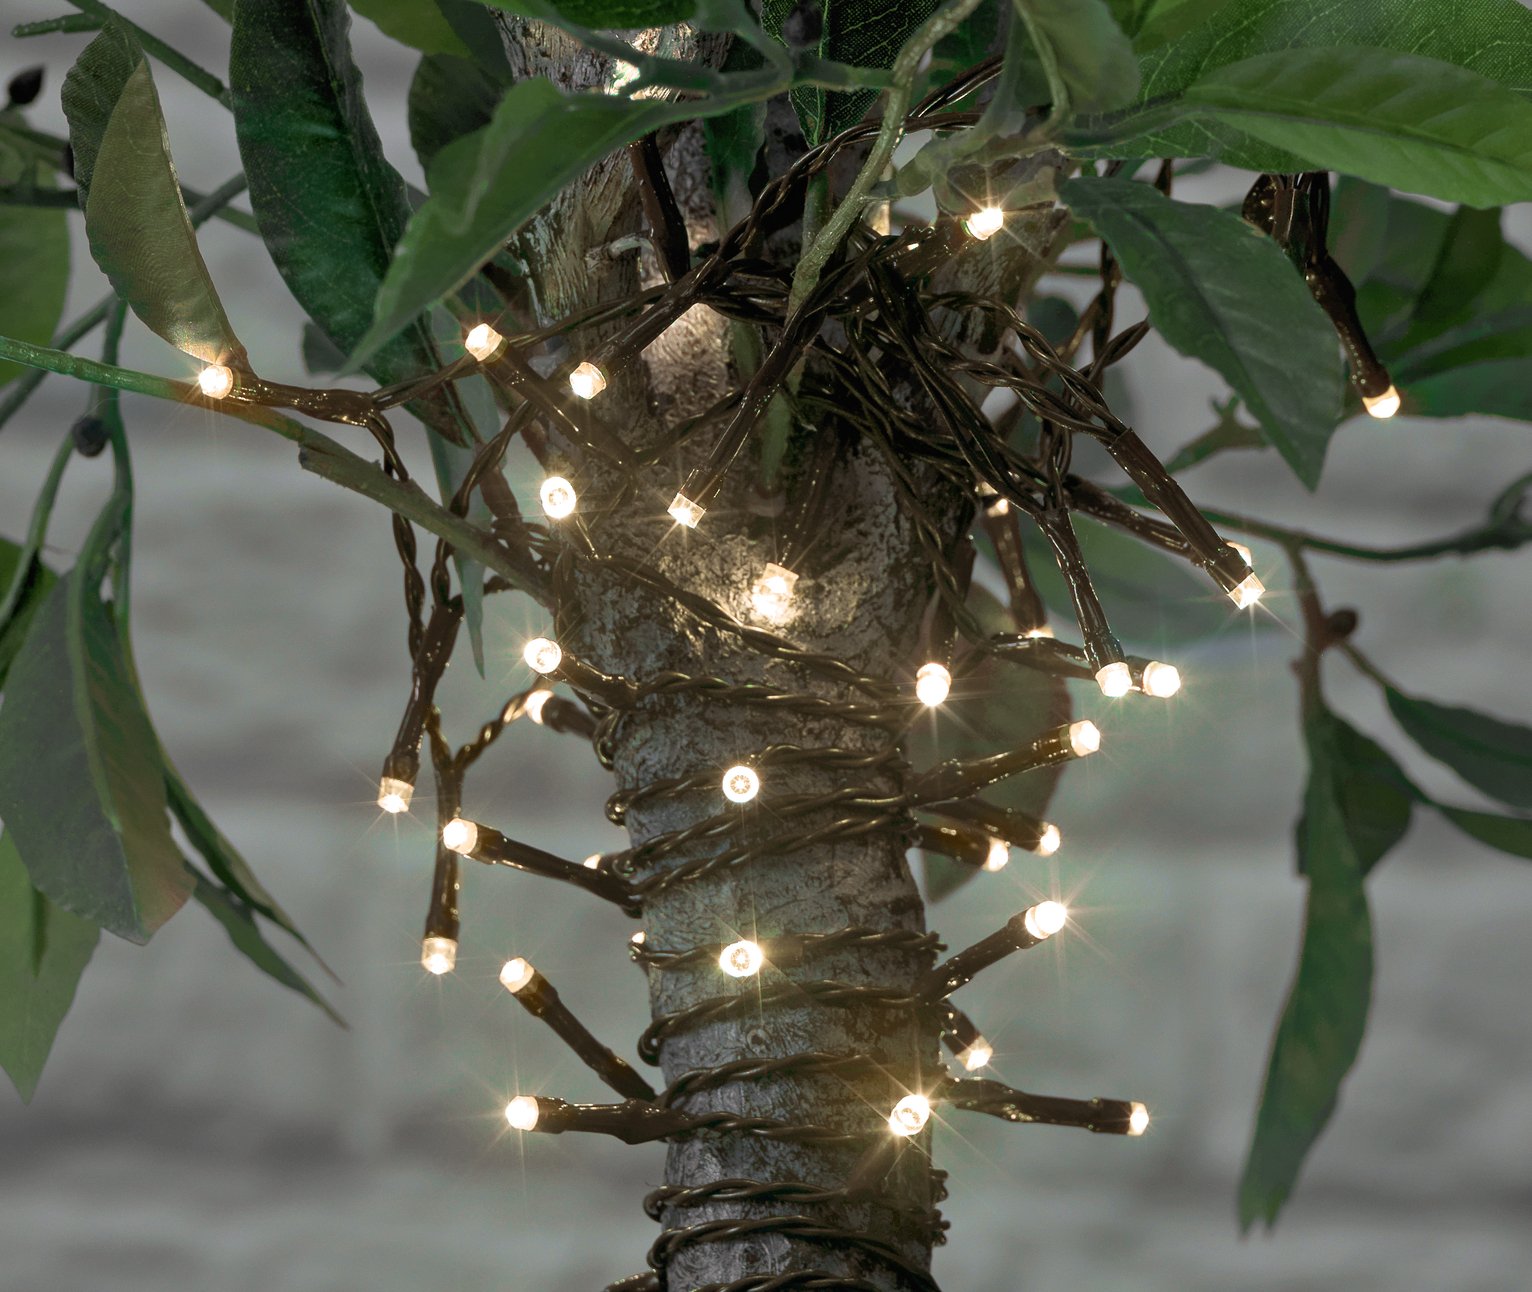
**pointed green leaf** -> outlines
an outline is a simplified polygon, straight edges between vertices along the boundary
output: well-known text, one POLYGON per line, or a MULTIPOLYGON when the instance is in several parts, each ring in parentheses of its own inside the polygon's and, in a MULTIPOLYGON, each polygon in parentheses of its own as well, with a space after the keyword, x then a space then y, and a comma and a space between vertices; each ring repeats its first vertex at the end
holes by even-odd
POLYGON ((1437 805, 1443 816, 1465 833, 1487 846, 1520 858, 1532 859, 1532 818, 1517 818, 1471 810, 1437 805))
POLYGON ((1532 729, 1468 709, 1441 705, 1386 687, 1387 704, 1396 721, 1424 751, 1453 769, 1466 783, 1516 808, 1532 808, 1532 729))
MULTIPOLYGON (((0 204, 0 333, 10 338, 41 345, 50 345, 65 303, 70 271, 68 218, 65 209, 0 204)), ((25 168, 32 184, 52 188, 51 170, 29 161, 25 168)), ((0 361, 0 387, 16 377, 22 370, 21 365, 0 361)))
POLYGON ((0 1061, 24 1101, 30 1101, 62 1020, 73 1002, 78 982, 99 940, 99 928, 53 904, 33 887, 9 833, 0 838, 0 1061))
POLYGON ((149 328, 184 352, 203 361, 246 364, 246 355, 226 316, 196 241, 170 154, 165 124, 148 63, 128 31, 111 21, 81 54, 68 74, 62 91, 91 251, 115 289, 149 328))
POLYGON ((1381 185, 1486 208, 1532 199, 1532 102, 1489 78, 1437 60, 1381 50, 1353 48, 1287 50, 1261 55, 1212 71, 1186 89, 1181 100, 1216 126, 1227 126, 1301 158, 1306 168, 1344 171, 1381 185))
MULTIPOLYGON (((29 630, 32 619, 58 577, 40 562, 31 562, 27 577, 27 585, 9 619, 0 625, 0 690, 3 690, 9 669, 29 630)), ((0 603, 7 596, 25 550, 21 545, 0 538, 0 603)))
POLYGON ((1393 757, 1364 734, 1332 714, 1330 720, 1332 747, 1331 767, 1334 793, 1363 876, 1367 875, 1382 857, 1401 841, 1409 827, 1413 805, 1420 795, 1393 757))
POLYGON ((1275 1036, 1253 1139, 1240 1186, 1239 1213, 1243 1229, 1260 1220, 1270 1227, 1294 1186, 1307 1154, 1334 1111, 1342 1081, 1354 1063, 1362 1041, 1370 1000, 1373 960, 1370 918, 1363 883, 1363 871, 1339 791, 1344 769, 1333 717, 1322 712, 1306 726, 1311 768, 1296 840, 1301 867, 1309 884, 1303 943, 1297 973, 1275 1036))
POLYGON ((1054 62, 1072 113, 1104 112, 1133 102, 1139 88, 1139 70, 1130 44, 1104 0, 1015 0, 1017 14, 1032 36, 1034 47, 1054 62))
POLYGON ((237 949, 261 970, 278 982, 312 1001, 340 1026, 346 1027, 344 1020, 307 980, 287 963, 264 939, 251 911, 227 892, 200 874, 196 874, 193 896, 222 925, 237 949))
POLYGON ((442 54, 427 54, 422 58, 412 79, 407 102, 407 117, 411 143, 422 168, 428 171, 435 156, 448 144, 488 125, 505 87, 477 64, 469 59, 442 54))
MULTIPOLYGON (((394 40, 428 54, 456 55, 467 59, 469 51, 435 0, 351 0, 351 6, 356 12, 369 19, 394 40)), ((243 0, 243 8, 260 8, 262 0, 243 0)))
POLYGON ((1170 201, 1149 185, 1124 180, 1081 177, 1067 181, 1060 189, 1063 200, 1109 242, 1127 276, 1144 294, 1153 325, 1178 351, 1207 363, 1224 377, 1260 423, 1268 439, 1310 489, 1318 483, 1328 442, 1339 416, 1345 377, 1333 329, 1280 249, 1239 218, 1216 208, 1170 201))
POLYGON ((0 814, 35 886, 56 904, 129 941, 144 943, 186 901, 192 883, 170 834, 158 746, 121 648, 108 608, 78 570, 70 572, 48 593, 13 664, 0 714, 0 814))

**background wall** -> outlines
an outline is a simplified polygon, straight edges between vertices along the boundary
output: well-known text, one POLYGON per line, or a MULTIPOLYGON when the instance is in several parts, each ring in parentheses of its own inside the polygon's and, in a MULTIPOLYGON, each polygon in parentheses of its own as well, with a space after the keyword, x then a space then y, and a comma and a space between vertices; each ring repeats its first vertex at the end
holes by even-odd
MULTIPOLYGON (((382 820, 370 798, 408 683, 396 560, 380 511, 301 472, 286 444, 254 428, 187 408, 128 400, 139 488, 135 573, 137 655, 164 743, 206 803, 346 983, 331 993, 352 1026, 344 1032, 245 964, 201 910, 189 909, 143 951, 105 937, 31 1107, 0 1090, 0 1286, 20 1292, 589 1291, 639 1268, 655 1230, 636 1203, 661 1170, 661 1148, 505 1133, 498 1109, 516 1090, 601 1099, 597 1083, 505 998, 494 973, 508 954, 533 957, 602 1037, 632 1039, 646 1010, 621 916, 526 876, 469 872, 460 971, 437 982, 416 965, 432 848, 420 820, 382 820)), ((1142 1098, 1157 1113, 1140 1142, 967 1119, 937 1134, 937 1157, 952 1173, 951 1236, 937 1272, 952 1292, 1018 1288, 1507 1290, 1532 1286, 1532 872, 1423 818, 1371 881, 1379 960, 1372 1028, 1339 1110, 1275 1236, 1237 1237, 1233 1198, 1271 1033, 1296 956, 1304 891, 1292 871, 1290 835, 1302 774, 1287 629, 1268 616, 1232 616, 1223 636, 1173 655, 1189 680, 1174 703, 1115 708, 1081 695, 1108 735, 1104 754, 1069 773, 1053 813, 1067 840, 1054 865, 1023 858, 938 907, 933 924, 960 946, 1041 894, 1071 898, 1078 930, 976 982, 963 1002, 997 1044, 1000 1075, 1032 1090, 1142 1098)), ((1532 464, 1524 429, 1506 423, 1348 424, 1316 496, 1306 496, 1272 453, 1232 455, 1190 477, 1194 498, 1366 542, 1402 541, 1474 523, 1499 486, 1532 464)), ((1421 693, 1532 720, 1525 642, 1532 562, 1494 555, 1411 570, 1320 565, 1330 602, 1361 608, 1361 643, 1387 672, 1421 693)), ((610 784, 581 744, 537 729, 512 731, 471 784, 469 810, 566 856, 619 844, 599 810, 610 784)), ((214 221, 201 240, 232 317, 264 374, 302 381, 298 312, 248 236, 214 221)), ((83 407, 85 390, 57 377, 0 439, 0 532, 18 535, 57 439, 83 407)), ((1150 341, 1127 364, 1137 427, 1158 450, 1206 427, 1213 379, 1150 341)), ((228 116, 170 74, 155 69, 184 181, 206 192, 238 165, 228 116)), ((460 662, 444 695, 460 738, 526 681, 517 643, 541 616, 515 599, 496 607, 488 682, 460 662)), ((419 183, 403 124, 411 56, 356 24, 372 105, 392 159, 419 183)), ((1403 747, 1368 685, 1335 662, 1326 673, 1332 700, 1440 791, 1469 804, 1474 794, 1403 747)), ((214 67, 222 61, 222 24, 195 0, 133 0, 124 10, 214 67)), ((51 555, 66 567, 109 480, 104 459, 71 466, 51 555)), ((51 103, 81 37, 5 44, 0 76, 46 59, 51 103)), ((174 374, 187 361, 132 325, 126 363, 174 374)), ((78 236, 78 308, 103 290, 78 236)), ((56 3, 10 0, 6 23, 53 16, 56 3)), ((1238 182, 1183 188, 1183 196, 1232 198, 1238 182)))

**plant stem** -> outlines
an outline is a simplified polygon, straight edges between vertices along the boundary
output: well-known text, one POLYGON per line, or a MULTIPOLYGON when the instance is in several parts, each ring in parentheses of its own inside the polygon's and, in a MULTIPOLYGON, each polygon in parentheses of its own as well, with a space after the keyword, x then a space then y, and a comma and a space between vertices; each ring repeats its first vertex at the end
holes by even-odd
POLYGON ((99 0, 69 0, 78 10, 104 20, 113 19, 129 29, 146 51, 188 82, 228 109, 232 106, 232 96, 228 88, 219 78, 153 35, 121 15, 99 0))

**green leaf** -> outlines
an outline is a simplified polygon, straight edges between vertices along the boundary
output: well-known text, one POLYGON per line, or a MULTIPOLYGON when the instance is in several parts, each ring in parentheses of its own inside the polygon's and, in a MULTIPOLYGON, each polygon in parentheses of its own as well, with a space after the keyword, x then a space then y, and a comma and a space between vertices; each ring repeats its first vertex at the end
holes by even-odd
POLYGON ((147 61, 128 31, 111 21, 81 54, 65 78, 62 94, 91 252, 117 292, 152 331, 202 362, 247 365, 246 355, 226 316, 196 242, 170 153, 164 120, 147 61))
POLYGON ((44 601, 13 664, 0 717, 0 813, 36 887, 58 905, 130 941, 144 943, 186 900, 192 884, 170 833, 157 743, 122 651, 111 616, 92 582, 101 575, 78 568, 62 577, 44 601))
POLYGON ((1446 706, 1406 695, 1392 687, 1384 687, 1387 704, 1396 721, 1425 752, 1452 768, 1464 781, 1492 797, 1517 808, 1532 808, 1532 730, 1469 709, 1446 706))
POLYGON ((412 80, 408 96, 408 125, 412 146, 423 169, 428 170, 436 155, 448 144, 488 125, 505 87, 472 60, 441 54, 427 54, 422 59, 412 80))
POLYGON ((664 26, 692 18, 698 11, 697 0, 482 0, 485 4, 527 17, 541 18, 554 13, 568 24, 593 30, 629 30, 664 26))
POLYGON ((1344 755, 1337 747, 1337 720, 1323 711, 1306 724, 1311 768, 1297 838, 1300 866, 1309 884, 1303 943, 1296 976, 1276 1032, 1252 1142, 1240 1186, 1239 1215, 1243 1229, 1260 1220, 1270 1227, 1291 1191, 1309 1151, 1334 1111, 1342 1082, 1356 1059, 1365 1029, 1371 989, 1373 958, 1370 918, 1363 883, 1364 870, 1343 805, 1344 755))
POLYGON ((1437 805, 1443 816, 1458 828, 1485 845, 1514 856, 1532 860, 1532 819, 1507 817, 1495 814, 1437 805))
MULTIPOLYGON (((1438 60, 1464 67, 1521 92, 1532 87, 1527 68, 1532 67, 1532 15, 1516 0, 1452 0, 1451 6, 1414 0, 1254 0, 1163 0, 1154 9, 1139 40, 1142 76, 1140 102, 1172 99, 1208 72, 1267 52, 1364 45, 1438 60)), ((1156 132, 1141 142, 1147 155, 1194 156, 1218 150, 1232 164, 1256 170, 1285 171, 1301 169, 1288 154, 1261 141, 1231 139, 1225 130, 1215 142, 1204 125, 1194 123, 1156 132)))
POLYGON ((1142 7, 1136 27, 1128 33, 1132 36, 1135 51, 1142 55, 1175 41, 1213 20, 1218 11, 1230 4, 1231 0, 1152 0, 1142 7))
POLYGON ((1026 25, 1043 63, 1053 62, 1072 113, 1101 113, 1133 102, 1139 88, 1139 70, 1130 44, 1104 0, 1015 0, 1017 14, 1026 25))
POLYGON ((194 898, 224 927, 235 947, 257 967, 278 982, 312 1001, 340 1026, 346 1027, 344 1020, 304 977, 289 965, 264 939, 251 911, 227 892, 201 875, 195 874, 194 898))
MULTIPOLYGON (((468 58, 470 52, 436 0, 351 0, 351 7, 374 23, 387 35, 399 42, 428 54, 444 54, 468 58)), ((237 8, 262 8, 265 0, 242 0, 237 8)))
POLYGON ((1482 314, 1388 361, 1393 375, 1405 398, 1408 413, 1450 418, 1475 413, 1532 421, 1532 387, 1525 378, 1532 362, 1532 301, 1525 305, 1495 313, 1482 314))
POLYGON ((1215 124, 1228 126, 1301 158, 1306 168, 1340 170, 1383 185, 1483 208, 1532 198, 1532 102, 1488 78, 1438 60, 1368 48, 1286 50, 1258 56, 1211 72, 1184 90, 1183 101, 1215 124))
POLYGON ((1338 420, 1346 377, 1332 327, 1280 249, 1236 216, 1214 208, 1170 201, 1151 186, 1125 180, 1079 177, 1061 185, 1061 198, 1108 241, 1127 275, 1146 297, 1152 323, 1171 346, 1219 371, 1257 419, 1268 439, 1309 489, 1317 485, 1329 439, 1338 420))
MULTIPOLYGON (((0 625, 0 689, 3 689, 10 667, 29 631, 32 620, 50 590, 57 581, 57 576, 40 562, 33 562, 27 574, 28 584, 9 619, 0 625)), ((0 538, 0 602, 7 596, 25 549, 19 544, 0 538)))
POLYGON ((31 1100, 58 1029, 73 1002, 78 983, 99 939, 99 928, 52 903, 32 886, 10 834, 0 836, 0 1061, 25 1103, 31 1100))
MULTIPOLYGON (((936 10, 938 0, 820 0, 821 26, 818 53, 821 58, 867 68, 890 68, 906 40, 936 10)), ((860 122, 878 98, 876 90, 835 91, 813 86, 795 87, 791 96, 808 142, 813 146, 860 122)), ((783 0, 766 0, 762 9, 763 26, 779 36, 785 13, 777 19, 775 31, 768 23, 768 14, 783 8, 783 0)), ((787 4, 787 13, 795 6, 787 4)))
POLYGON ((1507 248, 1501 234, 1501 212, 1498 208, 1482 209, 1461 206, 1450 218, 1429 275, 1416 299, 1405 337, 1415 339, 1434 336, 1469 315, 1471 302, 1494 282, 1507 248))
MULTIPOLYGON (((0 335, 40 345, 50 345, 64 306, 70 273, 68 220, 66 210, 19 205, 0 205, 0 335)), ((39 187, 52 188, 51 170, 33 163, 29 171, 39 187)), ((0 361, 0 387, 21 373, 21 365, 0 361)))
POLYGON ((1400 842, 1409 828, 1413 804, 1421 795, 1391 755, 1365 735, 1334 715, 1329 718, 1333 791, 1363 876, 1367 875, 1382 857, 1400 842))

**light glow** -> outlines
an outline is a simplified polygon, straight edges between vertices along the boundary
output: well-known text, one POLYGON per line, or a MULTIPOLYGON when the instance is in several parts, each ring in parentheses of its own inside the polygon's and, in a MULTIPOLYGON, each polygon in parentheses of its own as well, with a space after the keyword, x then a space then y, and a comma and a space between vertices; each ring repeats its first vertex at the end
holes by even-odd
POLYGON ((441 836, 442 844, 450 851, 463 855, 468 855, 472 853, 478 841, 478 828, 475 823, 463 818, 458 817, 452 819, 443 827, 441 836))
POLYGON ((1010 848, 1008 842, 998 837, 992 837, 989 842, 987 854, 982 869, 988 872, 997 872, 1005 868, 1010 858, 1010 848))
POLYGON ((1068 916, 1067 908, 1061 903, 1054 901, 1046 901, 1029 908, 1023 915, 1024 926, 1030 935, 1040 940, 1045 940, 1056 934, 1065 926, 1068 916))
POLYGON ((1036 854, 1043 856, 1052 856, 1059 850, 1062 841, 1061 832, 1058 826, 1050 823, 1045 823, 1038 840, 1033 849, 1036 854))
POLYGON ((1373 418, 1384 420, 1393 417, 1401 407, 1401 397, 1396 387, 1391 384, 1384 392, 1375 396, 1362 396, 1362 402, 1365 409, 1373 418))
POLYGON ((1230 548, 1240 555, 1247 567, 1253 569, 1253 553, 1251 548, 1244 543, 1233 541, 1226 543, 1230 548))
POLYGON ((544 721, 544 708, 549 700, 553 697, 553 692, 546 689, 537 689, 527 695, 524 705, 524 712, 535 724, 542 725, 544 721))
POLYGON ((912 1094, 904 1097, 896 1103, 888 1119, 889 1128, 896 1136, 907 1137, 915 1135, 923 1129, 930 1117, 931 1107, 929 1100, 925 1096, 918 1094, 912 1094))
POLYGON ((963 225, 966 232, 976 240, 982 241, 987 240, 1003 228, 1005 220, 1004 211, 997 207, 987 206, 974 212, 964 220, 963 225))
POLYGON ((1175 666, 1158 661, 1151 661, 1144 667, 1142 689, 1145 694, 1157 698, 1169 698, 1177 694, 1181 688, 1182 680, 1179 671, 1175 666))
POLYGON ((722 778, 722 791, 726 799, 737 804, 747 803, 755 798, 760 788, 760 777, 754 769, 744 765, 737 765, 727 769, 722 778))
POLYGON ((727 975, 737 978, 744 978, 756 975, 760 970, 764 962, 764 952, 758 943, 750 940, 741 940, 724 947, 719 956, 719 967, 727 975))
POLYGON ((1071 748, 1076 757, 1084 757, 1098 751, 1101 746, 1101 734, 1099 728, 1091 720, 1082 720, 1070 724, 1068 731, 1071 748))
POLYGON ((396 815, 407 811, 411 803, 414 787, 411 782, 385 775, 380 778, 377 804, 383 811, 396 815))
POLYGON ((584 361, 571 371, 568 379, 571 390, 579 398, 589 400, 600 394, 607 387, 607 379, 599 367, 588 361, 584 361))
POLYGON ((966 1071, 972 1072, 980 1070, 989 1064, 993 1057, 993 1050, 989 1043, 981 1037, 968 1046, 956 1056, 959 1062, 966 1071))
POLYGON ((560 520, 572 515, 576 509, 578 498, 575 490, 570 481, 560 476, 549 476, 542 481, 539 491, 540 500, 545 513, 550 519, 560 520))
POLYGON ((1106 665, 1095 673, 1095 678, 1103 695, 1109 698, 1118 698, 1124 696, 1131 690, 1133 685, 1130 666, 1125 662, 1118 661, 1106 665))
POLYGON ((229 367, 215 363, 200 370, 196 379, 199 390, 206 398, 217 400, 225 398, 233 391, 235 384, 235 375, 229 367))
POLYGON ((524 648, 523 655, 524 662, 535 672, 544 675, 554 672, 562 662, 563 654, 561 647, 549 638, 538 637, 529 641, 524 648))
POLYGON ((767 562, 762 573, 753 583, 750 596, 753 610, 762 617, 773 622, 780 621, 787 614, 793 594, 794 587, 799 577, 796 573, 774 562, 767 562))
POLYGON ((1232 589, 1228 592, 1230 597, 1239 609, 1249 608, 1259 602, 1265 591, 1264 583, 1252 572, 1232 589))
POLYGON ((602 853, 594 853, 586 857, 582 863, 583 867, 592 870, 599 869, 602 859, 602 853))
POLYGON ((499 974, 500 983, 512 994, 518 993, 530 983, 535 975, 536 971, 525 958, 517 957, 506 961, 499 974))
POLYGON ((1130 1115, 1127 1133, 1131 1136, 1141 1136, 1148 1127, 1150 1120, 1149 1112, 1145 1104, 1135 1101, 1130 1104, 1130 1115))
POLYGON ((688 529, 695 529, 707 510, 678 491, 667 510, 668 514, 679 524, 688 529))
POLYGON ((928 662, 920 667, 916 674, 915 689, 916 695, 920 702, 928 707, 940 706, 947 698, 951 690, 952 678, 950 671, 939 662, 928 662))
POLYGON ((483 363, 497 357, 505 347, 505 338, 487 323, 480 323, 471 328, 465 337, 464 346, 466 351, 479 362, 483 363))
POLYGON ((454 939, 438 936, 428 936, 423 939, 421 945, 421 964, 431 974, 441 976, 451 972, 455 967, 457 952, 457 943, 454 939))
POLYGON ((1029 640, 1046 639, 1052 639, 1056 636, 1050 625, 1043 624, 1029 629, 1024 633, 1024 637, 1029 640))
POLYGON ((508 1102, 504 1111, 505 1119, 512 1129, 524 1132, 534 1130, 540 1117, 540 1109, 536 1097, 518 1096, 508 1102))

